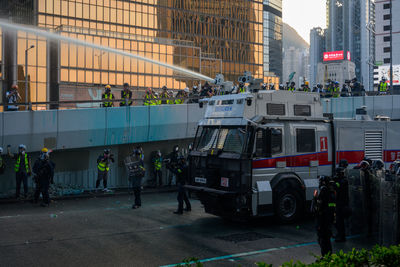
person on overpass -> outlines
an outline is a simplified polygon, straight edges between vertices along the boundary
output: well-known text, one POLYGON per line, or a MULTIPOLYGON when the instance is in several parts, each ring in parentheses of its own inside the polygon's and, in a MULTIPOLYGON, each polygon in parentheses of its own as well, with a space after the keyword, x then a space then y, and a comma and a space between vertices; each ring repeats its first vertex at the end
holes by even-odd
POLYGON ((20 108, 17 106, 11 104, 14 104, 18 102, 18 100, 21 100, 21 97, 19 93, 18 92, 18 87, 15 83, 11 88, 11 89, 6 92, 6 101, 10 104, 9 106, 8 104, 7 111, 16 111, 20 108))
POLYGON ((99 156, 97 160, 98 176, 96 182, 96 191, 99 186, 102 179, 103 182, 104 192, 110 192, 107 188, 107 182, 110 162, 114 162, 114 160, 113 153, 112 155, 110 149, 104 149, 104 150, 103 154, 99 156))
POLYGON ((161 99, 161 104, 171 104, 172 100, 169 99, 169 95, 167 89, 167 87, 165 86, 162 87, 162 92, 160 97, 161 99))
POLYGON ((188 166, 187 166, 185 158, 183 156, 179 156, 177 164, 173 170, 177 178, 178 192, 177 201, 178 199, 178 207, 177 211, 174 212, 174 214, 182 215, 183 213, 183 203, 184 201, 186 206, 185 211, 191 211, 191 204, 188 198, 187 193, 185 187, 184 187, 187 181, 188 177, 188 166))
POLYGON ((147 88, 146 93, 144 97, 144 102, 143 102, 145 106, 156 105, 156 98, 151 88, 147 88))
POLYGON ((340 94, 341 90, 339 86, 339 82, 335 81, 334 80, 333 85, 331 88, 331 93, 334 98, 340 97, 340 94))
POLYGON ((26 152, 26 146, 22 144, 20 144, 18 148, 18 154, 12 154, 11 151, 11 146, 7 145, 8 155, 16 161, 15 163, 14 170, 16 174, 16 199, 20 199, 20 192, 21 182, 23 183, 24 191, 24 198, 27 198, 28 190, 28 183, 27 179, 31 174, 31 161, 29 156, 26 152))
POLYGON ((120 106, 131 106, 132 104, 132 92, 129 88, 129 84, 128 83, 124 83, 123 87, 123 91, 121 91, 121 99, 123 99, 123 100, 120 104, 120 106))
POLYGON ((295 82, 291 82, 289 88, 288 86, 288 91, 296 91, 295 82))
POLYGON ((382 79, 379 84, 378 88, 379 90, 379 94, 383 94, 382 95, 387 93, 388 83, 387 85, 386 78, 384 77, 382 77, 382 79))
POLYGON ((46 147, 41 150, 40 156, 35 162, 32 169, 35 174, 34 180, 36 184, 36 188, 35 190, 33 203, 37 203, 41 192, 43 198, 43 202, 41 204, 42 207, 46 207, 50 205, 49 190, 50 183, 54 183, 53 178, 54 180, 54 169, 55 165, 49 158, 49 154, 50 152, 46 147))
POLYGON ((238 89, 238 93, 246 93, 247 91, 247 90, 243 82, 240 82, 239 85, 238 89))
POLYGON ((111 92, 111 87, 110 85, 106 85, 105 88, 105 93, 102 94, 103 106, 104 107, 113 107, 113 102, 108 100, 112 100, 114 99, 114 95, 111 92))

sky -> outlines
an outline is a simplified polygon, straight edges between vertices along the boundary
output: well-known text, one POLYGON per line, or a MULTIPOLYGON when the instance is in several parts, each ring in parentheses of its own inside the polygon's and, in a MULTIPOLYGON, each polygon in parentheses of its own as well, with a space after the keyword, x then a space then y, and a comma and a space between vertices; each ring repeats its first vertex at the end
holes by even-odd
POLYGON ((304 40, 309 43, 310 41, 309 33, 312 28, 317 27, 326 28, 326 0, 283 0, 283 21, 288 24, 295 29, 304 40))

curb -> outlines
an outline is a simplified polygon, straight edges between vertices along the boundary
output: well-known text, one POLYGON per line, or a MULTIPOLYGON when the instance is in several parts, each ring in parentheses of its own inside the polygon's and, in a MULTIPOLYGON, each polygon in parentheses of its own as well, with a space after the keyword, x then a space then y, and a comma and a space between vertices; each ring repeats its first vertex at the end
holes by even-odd
MULTIPOLYGON (((50 199, 55 200, 64 200, 86 198, 96 198, 109 197, 126 195, 133 194, 133 191, 129 191, 125 189, 114 189, 116 190, 112 193, 95 193, 91 191, 85 191, 84 193, 77 195, 72 195, 60 196, 50 197, 50 199)), ((170 186, 172 187, 160 188, 144 188, 141 193, 142 194, 146 194, 167 193, 176 192, 178 187, 174 186, 170 186)), ((29 202, 33 199, 29 198, 24 200, 17 200, 13 198, 6 198, 4 199, 0 199, 0 205, 3 204, 22 203, 29 202)))

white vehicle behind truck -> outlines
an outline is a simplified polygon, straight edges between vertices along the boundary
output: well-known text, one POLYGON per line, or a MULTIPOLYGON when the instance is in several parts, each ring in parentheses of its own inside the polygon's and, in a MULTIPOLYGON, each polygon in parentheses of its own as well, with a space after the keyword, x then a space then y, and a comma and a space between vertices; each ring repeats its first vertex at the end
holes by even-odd
POLYGON ((189 156, 190 182, 186 187, 197 194, 207 213, 230 218, 244 218, 274 215, 284 222, 291 222, 304 213, 307 201, 312 199, 314 190, 318 188, 318 175, 333 175, 337 163, 345 158, 351 167, 358 163, 365 157, 375 160, 381 159, 388 164, 400 156, 400 122, 386 119, 374 120, 368 118, 363 109, 358 110, 357 119, 348 120, 342 119, 334 119, 330 116, 324 117, 319 94, 314 93, 279 91, 261 91, 255 94, 247 93, 218 96, 207 99, 205 118, 199 122, 194 144, 189 156))

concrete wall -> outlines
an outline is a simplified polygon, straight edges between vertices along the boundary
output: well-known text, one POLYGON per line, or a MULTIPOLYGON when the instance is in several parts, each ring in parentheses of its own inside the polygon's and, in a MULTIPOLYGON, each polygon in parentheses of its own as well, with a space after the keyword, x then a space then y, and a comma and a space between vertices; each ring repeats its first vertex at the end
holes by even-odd
POLYGON ((12 145, 12 150, 16 151, 18 144, 26 144, 28 152, 38 151, 44 146, 56 150, 93 147, 169 140, 190 138, 194 136, 198 121, 203 117, 205 108, 200 109, 196 103, 188 105, 172 105, 121 107, 115 108, 102 108, 58 110, 8 112, 0 113, 0 144, 4 149, 8 145, 12 145))
MULTIPOLYGON (((67 185, 72 185, 87 189, 93 189, 97 175, 97 157, 103 153, 104 148, 111 148, 116 160, 110 167, 109 188, 128 187, 126 170, 123 162, 125 157, 132 153, 134 147, 140 144, 145 150, 145 163, 147 171, 143 184, 152 185, 152 175, 151 152, 161 149, 164 156, 171 152, 174 145, 178 144, 184 151, 192 141, 197 129, 197 123, 204 115, 205 108, 200 109, 196 103, 190 105, 164 105, 147 107, 143 106, 116 108, 102 108, 67 110, 60 110, 8 112, 0 113, 0 145, 5 149, 9 143, 12 147, 12 152, 16 152, 18 144, 22 143, 26 145, 33 162, 39 155, 38 151, 44 146, 54 150, 50 157, 56 164, 55 182, 67 185)), ((15 187, 15 174, 13 170, 14 161, 5 156, 7 167, 6 172, 0 176, 0 196, 13 194, 15 187)), ((165 183, 167 171, 163 168, 165 183)), ((32 179, 30 178, 29 183, 32 187, 32 179)))
POLYGON ((334 113, 335 118, 354 118, 355 116, 356 109, 366 105, 368 114, 373 118, 374 116, 379 115, 389 116, 392 119, 400 120, 400 95, 389 95, 387 96, 380 96, 350 97, 332 98, 326 99, 322 99, 323 107, 323 111, 326 113, 334 113))

